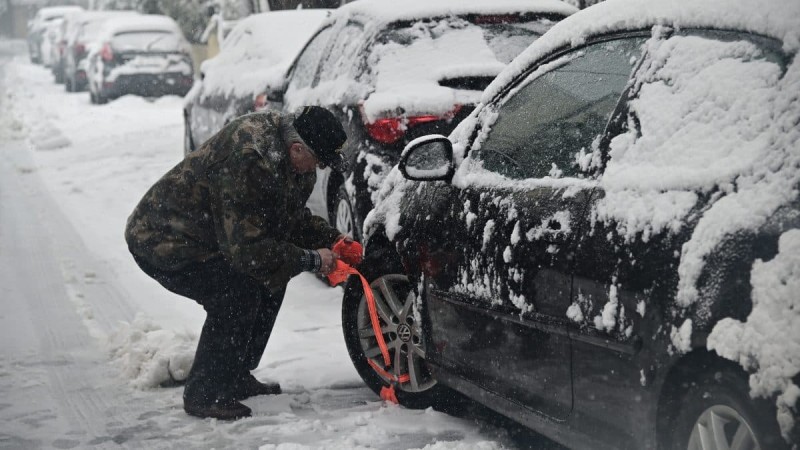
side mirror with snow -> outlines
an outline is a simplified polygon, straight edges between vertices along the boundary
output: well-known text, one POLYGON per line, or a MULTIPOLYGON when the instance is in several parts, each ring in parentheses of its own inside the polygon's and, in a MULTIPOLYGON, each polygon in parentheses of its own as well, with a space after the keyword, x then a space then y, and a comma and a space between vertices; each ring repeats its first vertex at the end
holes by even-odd
POLYGON ((440 135, 428 135, 413 140, 405 147, 399 162, 399 169, 406 179, 419 181, 451 180, 455 171, 452 144, 447 137, 440 135))

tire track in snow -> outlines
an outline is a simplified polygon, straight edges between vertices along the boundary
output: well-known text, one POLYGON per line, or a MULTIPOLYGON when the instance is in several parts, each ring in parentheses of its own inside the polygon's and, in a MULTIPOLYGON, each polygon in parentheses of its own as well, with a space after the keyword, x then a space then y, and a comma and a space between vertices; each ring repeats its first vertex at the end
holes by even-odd
POLYGON ((109 410, 117 420, 136 422, 128 405, 129 398, 123 398, 100 341, 91 336, 102 337, 120 320, 132 318, 132 313, 123 296, 111 285, 102 282, 103 268, 92 267, 87 273, 102 275, 93 277, 93 283, 78 286, 77 279, 65 280, 63 275, 78 266, 91 267, 95 263, 75 231, 46 192, 33 167, 29 152, 22 140, 0 144, 0 289, 4 310, 0 317, 3 358, 0 368, 0 390, 4 399, 0 414, 0 444, 23 447, 40 445, 67 448, 111 441, 120 444, 127 439, 107 435, 109 410), (92 305, 75 301, 82 297, 101 300, 92 305))
MULTIPOLYGON (((27 340, 22 348, 4 348, 4 353, 24 352, 11 359, 11 371, 19 371, 24 377, 26 365, 40 367, 34 386, 45 386, 47 393, 38 388, 36 394, 52 400, 52 404, 41 405, 52 417, 46 425, 54 437, 60 434, 75 436, 83 432, 90 436, 102 435, 104 430, 97 428, 98 419, 112 406, 108 394, 97 388, 104 382, 97 377, 108 379, 108 371, 104 369, 105 362, 95 357, 104 353, 98 349, 98 342, 91 338, 84 325, 84 319, 77 313, 63 282, 62 273, 54 247, 60 236, 52 234, 47 225, 58 210, 46 211, 43 206, 44 194, 31 178, 31 174, 22 175, 14 169, 29 162, 22 160, 27 151, 12 148, 1 153, 4 161, 0 170, 0 229, 4 230, 0 238, 0 285, 4 286, 4 303, 11 306, 14 316, 6 318, 10 322, 19 316, 20 322, 3 328, 2 335, 5 341, 8 334, 25 333, 27 340)), ((53 445, 68 447, 80 441, 66 438, 53 445)), ((5 417, 7 425, 15 422, 13 417, 5 417)), ((30 400, 40 401, 41 397, 30 400)))

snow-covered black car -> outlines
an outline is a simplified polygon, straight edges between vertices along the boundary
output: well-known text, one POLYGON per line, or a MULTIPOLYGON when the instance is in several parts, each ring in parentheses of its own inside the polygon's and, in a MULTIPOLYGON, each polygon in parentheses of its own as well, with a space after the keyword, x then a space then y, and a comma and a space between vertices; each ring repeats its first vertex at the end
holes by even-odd
POLYGON ((449 135, 421 137, 406 146, 398 166, 390 173, 365 224, 367 257, 360 267, 375 291, 378 323, 374 325, 359 281, 349 279, 343 305, 343 324, 349 353, 362 378, 375 392, 393 384, 399 403, 421 407, 445 398, 451 388, 569 447, 593 449, 779 449, 798 442, 797 407, 800 376, 800 109, 800 5, 796 2, 730 1, 722 11, 718 2, 702 0, 681 3, 608 0, 563 20, 514 60, 484 93, 480 106, 449 135))
POLYGON ((471 0, 448 1, 408 0, 398 6, 392 1, 351 2, 337 9, 306 46, 289 71, 287 85, 268 90, 268 106, 291 112, 304 105, 321 105, 335 113, 345 126, 349 138, 343 150, 352 168, 343 177, 329 170, 318 172, 318 181, 308 205, 314 213, 327 218, 344 233, 360 237, 363 219, 372 207, 375 194, 406 143, 415 137, 431 133, 448 133, 473 109, 483 90, 510 61, 555 23, 576 11, 574 7, 556 0, 471 0))
POLYGON ((159 15, 127 15, 106 20, 98 37, 100 44, 91 50, 88 56, 87 75, 91 101, 95 103, 103 103, 110 99, 129 94, 146 96, 175 95, 184 96, 191 88, 193 81, 193 71, 190 47, 176 22, 167 16, 159 15))
POLYGON ((294 59, 325 18, 330 14, 328 9, 306 9, 268 12, 249 16, 238 22, 222 42, 222 48, 219 54, 203 63, 200 69, 200 78, 186 97, 184 112, 184 124, 185 128, 184 151, 187 155, 235 117, 264 107, 266 99, 264 91, 267 86, 281 85, 288 69, 294 59))

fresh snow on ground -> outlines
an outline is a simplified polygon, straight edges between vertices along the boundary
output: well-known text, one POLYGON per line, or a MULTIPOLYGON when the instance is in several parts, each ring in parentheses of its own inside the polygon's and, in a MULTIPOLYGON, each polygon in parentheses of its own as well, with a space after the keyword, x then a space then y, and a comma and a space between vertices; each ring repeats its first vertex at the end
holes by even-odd
POLYGON ((157 387, 166 380, 185 377, 204 316, 202 308, 190 300, 173 295, 142 273, 128 254, 122 235, 126 218, 147 188, 182 158, 181 98, 168 97, 152 100, 126 96, 103 106, 90 105, 88 94, 66 94, 45 68, 30 64, 20 41, 0 41, 0 297, 4 303, 0 315, 0 448, 86 448, 92 446, 146 448, 262 448, 267 449, 362 448, 492 449, 515 446, 506 433, 482 422, 457 418, 432 410, 410 410, 380 401, 361 381, 347 355, 341 331, 341 288, 330 288, 311 274, 302 274, 291 281, 274 333, 255 376, 281 382, 285 394, 246 400, 255 416, 231 423, 191 418, 181 410, 181 389, 157 387))

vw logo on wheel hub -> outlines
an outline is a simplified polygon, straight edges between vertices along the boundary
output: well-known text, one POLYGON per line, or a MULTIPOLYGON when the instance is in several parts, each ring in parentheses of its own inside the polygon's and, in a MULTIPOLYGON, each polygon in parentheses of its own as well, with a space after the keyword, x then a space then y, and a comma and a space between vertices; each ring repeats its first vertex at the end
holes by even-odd
POLYGON ((399 338, 400 338, 402 342, 407 342, 411 339, 412 335, 412 334, 411 330, 409 326, 405 324, 402 324, 398 326, 397 330, 397 334, 399 338))

